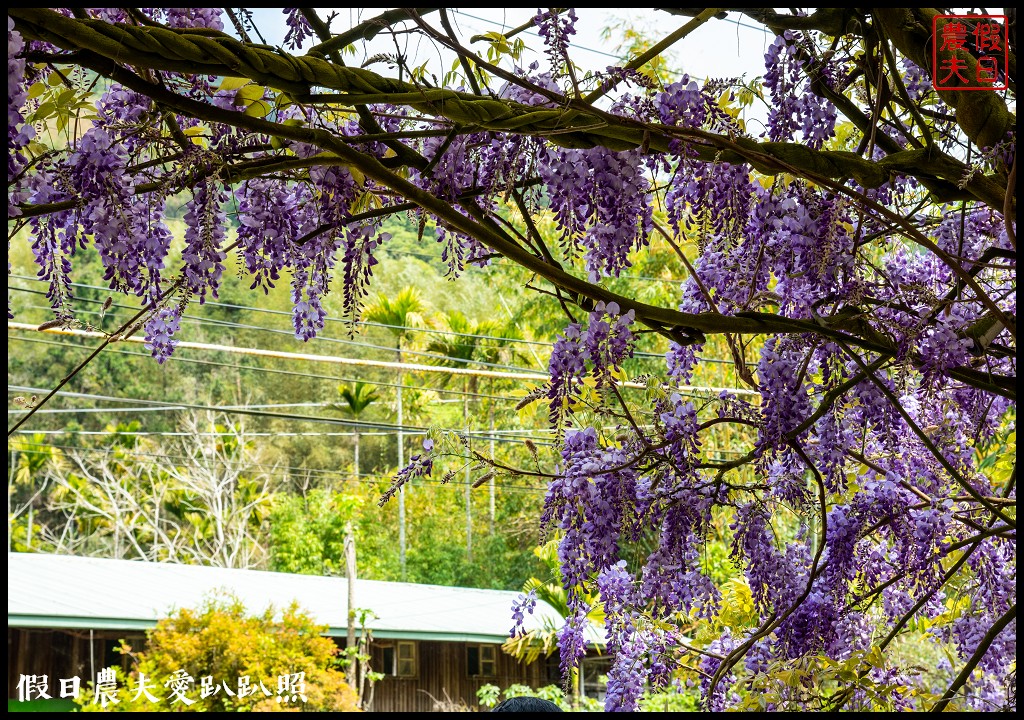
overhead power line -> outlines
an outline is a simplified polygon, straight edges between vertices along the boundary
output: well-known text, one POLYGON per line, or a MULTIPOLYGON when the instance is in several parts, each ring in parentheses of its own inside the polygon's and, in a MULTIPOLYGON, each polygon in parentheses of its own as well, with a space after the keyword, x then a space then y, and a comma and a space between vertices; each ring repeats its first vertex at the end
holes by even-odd
MULTIPOLYGON (((186 341, 179 341, 176 348, 182 348, 215 351, 304 362, 321 362, 332 364, 381 368, 406 372, 429 372, 461 376, 470 376, 500 379, 511 379, 541 381, 547 380, 547 376, 535 373, 524 372, 520 373, 503 371, 483 370, 377 360, 279 351, 186 341)), ((71 329, 51 328, 41 332, 54 334, 101 339, 105 339, 109 336, 100 332, 71 329)), ((24 323, 8 322, 8 329, 27 331, 37 331, 38 327, 24 323)), ((146 344, 145 338, 131 337, 117 341, 141 344, 146 344)))
MULTIPOLYGON (((400 431, 407 435, 427 435, 429 427, 407 425, 399 426, 394 424, 341 418, 269 412, 244 406, 214 406, 191 403, 177 403, 64 391, 58 391, 55 396, 144 405, 140 410, 154 410, 161 409, 168 411, 197 410, 241 415, 287 421, 317 423, 378 430, 400 431)), ((525 438, 538 445, 546 445, 551 443, 536 438, 531 432, 546 434, 551 433, 548 428, 514 430, 474 431, 461 428, 437 428, 442 432, 449 432, 470 437, 476 440, 494 440, 498 442, 519 442, 525 438)), ((44 393, 44 389, 26 386, 8 385, 8 393, 44 393)), ((27 412, 15 410, 8 413, 27 412)))
MULTIPOLYGON (((117 436, 148 437, 152 436, 167 437, 222 437, 225 433, 215 432, 154 431, 114 430, 82 430, 64 429, 27 430, 23 429, 16 430, 16 434, 33 435, 71 435, 94 436, 117 436)), ((396 433, 375 431, 355 432, 255 432, 246 430, 245 437, 353 437, 357 435, 361 437, 392 436, 396 433)))
MULTIPOLYGON (((212 431, 206 432, 158 431, 109 429, 104 430, 51 429, 39 430, 20 429, 15 433, 23 435, 46 435, 97 436, 102 437, 119 436, 142 437, 222 437, 224 433, 212 431)), ((394 437, 398 431, 386 432, 324 432, 320 431, 310 432, 288 432, 282 431, 264 432, 245 430, 244 437, 353 437, 357 435, 362 438, 371 437, 394 437)), ((748 454, 743 451, 735 451, 715 449, 710 451, 711 460, 726 456, 739 456, 748 454)), ((550 446, 553 443, 533 441, 535 445, 550 446)), ((519 431, 495 430, 494 433, 515 433, 519 431)), ((473 439, 481 439, 481 437, 470 432, 473 439)), ((407 433, 412 435, 421 433, 407 433)))
MULTIPOLYGON (((182 317, 186 322, 243 330, 257 331, 286 336, 291 339, 295 338, 294 330, 269 327, 194 315, 185 313, 182 317)), ((532 371, 527 368, 520 368, 516 366, 476 359, 469 359, 410 349, 403 346, 401 350, 403 355, 424 357, 446 363, 450 362, 502 369, 532 371)), ((315 338, 317 342, 371 349, 393 354, 398 350, 395 346, 374 344, 361 340, 353 340, 328 336, 320 334, 315 338)), ((45 294, 38 291, 16 287, 11 289, 34 294, 45 294)), ((85 311, 79 310, 80 314, 89 314, 103 316, 102 312, 85 311)), ((120 305, 119 307, 137 312, 138 308, 120 305)), ((50 311, 50 307, 38 306, 30 306, 38 309, 50 311)), ((87 299, 81 300, 98 304, 103 301, 87 299)), ((415 328, 404 328, 409 331, 415 328)), ((252 311, 260 311, 253 307, 252 311)))
MULTIPOLYGON (((171 356, 171 361, 182 363, 192 363, 259 372, 278 373, 300 377, 321 379, 334 382, 343 381, 361 382, 374 386, 398 387, 398 383, 388 383, 379 381, 274 369, 260 366, 223 363, 186 358, 179 354, 171 356)), ((57 408, 48 408, 36 411, 36 415, 65 414, 169 412, 186 409, 179 405, 144 406, 136 405, 131 407, 57 408)), ((479 398, 487 398, 505 402, 519 402, 523 399, 518 396, 504 396, 475 393, 425 386, 406 385, 402 387, 479 398)), ((90 350, 88 346, 74 344, 72 337, 65 342, 17 336, 8 339, 22 342, 37 343, 85 351, 90 350)), ((295 403, 290 404, 238 406, 244 409, 264 409, 269 407, 298 406, 330 407, 333 403, 295 403)), ((108 348, 105 352, 135 356, 151 361, 150 354, 108 348)), ((488 429, 491 434, 526 433, 526 429, 514 430, 488 429)), ((88 395, 89 399, 113 401, 119 398, 106 396, 88 395)), ((14 415, 26 412, 20 409, 8 409, 8 415, 14 415)), ((550 428, 538 428, 530 432, 550 433, 550 428)), ((303 435, 334 435, 335 433, 299 433, 303 435)), ((393 426, 395 430, 378 434, 385 435, 397 434, 397 426, 393 426)), ((227 411, 235 406, 218 406, 217 410, 227 411)), ((133 399, 129 401, 143 403, 148 401, 133 399)), ((377 434, 363 431, 361 435, 377 434)), ((31 435, 32 430, 20 431, 31 435)), ((336 433, 344 436, 348 433, 336 433)))
MULTIPOLYGON (((547 375, 523 372, 519 373, 406 363, 334 356, 298 353, 185 341, 179 341, 176 348, 196 349, 289 360, 299 362, 321 362, 331 364, 382 368, 404 372, 426 372, 468 377, 479 377, 544 383, 549 379, 547 375)), ((718 394, 725 392, 740 395, 759 395, 755 391, 743 388, 680 385, 670 388, 677 392, 700 392, 718 394)), ((109 337, 104 333, 74 329, 50 328, 41 332, 60 335, 100 339, 109 337)), ((8 329, 30 332, 38 331, 38 327, 23 323, 8 321, 8 329)), ((645 384, 628 381, 616 383, 621 387, 646 388, 645 384)), ((145 338, 129 337, 118 341, 145 345, 145 338)))
MULTIPOLYGON (((497 341, 507 345, 524 345, 551 348, 554 342, 519 338, 510 338, 486 334, 460 332, 435 328, 402 326, 360 320, 353 324, 368 327, 374 327, 413 333, 460 337, 478 340, 497 341)), ((260 307, 207 300, 202 307, 245 311, 292 318, 291 312, 260 307)), ((205 321, 232 327, 269 331, 294 336, 292 331, 237 323, 185 313, 182 317, 188 320, 205 321)), ((395 347, 377 345, 361 341, 348 340, 326 336, 318 336, 319 340, 346 344, 395 352, 395 347)), ((70 286, 110 293, 110 288, 77 282, 72 282, 70 286)), ((636 351, 633 357, 644 358, 664 358, 664 353, 636 351)), ((730 359, 701 357, 701 362, 733 365, 734 361, 730 359)), ((45 291, 13 286, 8 289, 45 296, 45 291)), ((15 274, 10 278, 40 283, 45 281, 31 276, 15 274)), ((103 299, 76 297, 76 301, 94 304, 105 304, 103 299)), ((139 308, 115 302, 110 308, 128 310, 134 313, 139 308)), ((329 323, 348 324, 345 320, 329 316, 324 319, 329 323)), ((434 354, 424 353, 403 349, 403 353, 440 357, 434 354)), ((32 306, 42 310, 51 311, 50 307, 32 306)), ((471 360, 466 362, 487 365, 481 361, 471 360)), ((509 368, 514 366, 494 365, 498 367, 509 368)))
MULTIPOLYGON (((445 395, 452 395, 477 399, 488 399, 506 402, 519 402, 521 397, 496 395, 487 393, 463 391, 444 387, 402 384, 358 377, 326 375, 267 367, 260 365, 248 365, 237 363, 228 363, 184 357, 179 354, 170 356, 169 362, 202 365, 322 380, 334 382, 353 383, 359 382, 370 386, 430 391, 445 395)), ((74 343, 71 338, 62 341, 16 335, 8 339, 23 342, 41 344, 90 352, 90 347, 74 343)), ((152 361, 152 356, 148 353, 108 348, 104 350, 104 354, 117 354, 137 357, 152 361)), ((64 410, 54 411, 38 410, 37 414, 49 412, 65 412, 64 410)))

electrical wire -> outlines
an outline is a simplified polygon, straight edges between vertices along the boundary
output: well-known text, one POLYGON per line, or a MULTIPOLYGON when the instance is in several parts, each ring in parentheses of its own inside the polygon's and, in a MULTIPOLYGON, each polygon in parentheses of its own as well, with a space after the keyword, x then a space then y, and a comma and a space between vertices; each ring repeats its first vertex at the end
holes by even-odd
MULTIPOLYGON (((186 408, 179 405, 152 407, 98 408, 52 408, 40 410, 35 414, 75 414, 133 412, 156 412, 178 411, 186 408)), ((184 358, 179 354, 171 357, 178 362, 193 362, 201 364, 209 364, 231 368, 269 372, 278 372, 308 378, 309 374, 292 371, 282 371, 254 366, 238 365, 196 360, 184 358)), ((88 348, 74 344, 55 342, 39 338, 24 338, 16 336, 12 339, 23 341, 84 350, 88 348)), ((302 406, 311 407, 331 407, 333 403, 292 403, 256 406, 252 405, 244 406, 249 409, 264 409, 268 407, 302 406)), ((470 393, 459 391, 446 391, 459 394, 519 403, 522 398, 470 393)), ((121 353, 151 359, 148 354, 119 350, 108 350, 107 352, 121 353)), ((491 434, 507 434, 511 432, 524 434, 523 430, 488 429, 491 434)), ((18 409, 8 409, 8 415, 19 414, 26 411, 18 409)), ((551 433, 550 428, 536 428, 534 432, 551 433)), ((391 383, 376 383, 368 380, 369 385, 383 384, 392 387, 398 386, 391 383)), ((312 376, 334 381, 339 379, 332 376, 312 376)), ((435 390, 425 386, 407 386, 406 388, 419 387, 426 390, 435 390)), ((397 434, 397 425, 395 430, 384 434, 390 435, 397 434)), ((23 432, 32 433, 31 429, 23 432)), ((313 433, 302 433, 308 435, 313 433)))
MULTIPOLYGON (((369 327, 375 327, 412 333, 431 334, 497 341, 510 345, 528 345, 548 348, 553 347, 553 342, 515 338, 507 338, 485 334, 467 333, 431 328, 400 326, 364 321, 357 321, 353 324, 369 327)), ((291 312, 208 300, 201 307, 241 310, 278 316, 291 317, 291 312)), ((101 286, 72 282, 70 286, 110 293, 111 289, 101 286)), ((346 344, 360 345, 377 349, 381 348, 394 353, 395 347, 374 345, 345 339, 346 344)), ((730 359, 700 357, 701 362, 733 365, 734 361, 730 359)), ((636 351, 634 357, 664 358, 664 353, 636 351)), ((8 289, 32 294, 45 295, 44 291, 12 286, 8 289)), ((30 276, 15 274, 9 278, 41 283, 46 281, 30 276)), ((136 312, 139 308, 114 302, 110 307, 136 312)), ((104 300, 91 298, 75 297, 77 301, 95 304, 104 304, 104 300)), ((343 319, 327 317, 326 321, 332 323, 350 324, 343 319)), ((182 317, 186 319, 202 319, 200 316, 185 313, 182 317)), ((264 326, 243 326, 247 329, 259 329, 264 326)), ((32 306, 42 310, 51 311, 50 307, 32 306)), ((282 331, 294 338, 292 330, 282 331)), ((269 328, 275 332, 283 332, 278 329, 269 328)), ((231 321, 215 321, 219 323, 225 323, 231 321)), ((403 349, 403 353, 412 352, 403 349)))
MULTIPOLYGON (((300 422, 319 423, 377 430, 390 430, 410 435, 426 435, 430 429, 422 426, 404 425, 400 426, 395 424, 285 413, 273 413, 244 406, 215 406, 190 403, 176 403, 64 391, 59 391, 55 396, 62 397, 144 405, 150 408, 160 408, 177 411, 190 409, 300 422)), ((461 435, 468 435, 471 439, 522 444, 521 440, 529 439, 537 445, 550 445, 551 443, 536 439, 530 432, 551 433, 550 429, 502 431, 468 431, 464 428, 434 428, 442 432, 449 432, 461 435)), ((40 388, 14 385, 8 385, 8 393, 39 393, 47 391, 40 388)), ((10 412, 27 412, 15 410, 10 412)))
MULTIPOLYGON (((481 369, 456 368, 443 365, 427 365, 357 358, 290 352, 186 341, 181 341, 176 344, 177 349, 192 349, 216 351, 246 355, 284 359, 299 362, 321 362, 334 364, 383 368, 406 372, 425 372, 472 377, 496 378, 528 382, 546 383, 550 380, 546 374, 528 373, 514 373, 481 369)), ((744 388, 684 385, 667 388, 674 392, 683 393, 690 392, 715 394, 728 393, 739 395, 759 395, 757 391, 744 388)), ((107 339, 106 333, 73 329, 48 328, 41 331, 49 334, 107 339)), ((38 327, 22 323, 8 321, 8 330, 39 331, 38 327)), ((615 381, 619 387, 641 389, 647 388, 645 383, 634 381, 615 381)), ((144 338, 126 337, 119 341, 144 345, 144 338)))
MULTIPOLYGON (((180 354, 174 354, 167 360, 171 362, 221 367, 225 368, 315 379, 336 382, 357 382, 376 387, 401 388, 436 392, 440 394, 453 395, 478 399, 487 399, 508 402, 519 402, 522 398, 450 389, 441 387, 404 384, 344 376, 336 376, 271 368, 260 366, 218 362, 184 357, 180 354)), ((41 338, 26 337, 21 335, 9 336, 9 340, 55 346, 84 351, 92 351, 88 346, 75 344, 75 338, 67 338, 66 342, 54 341, 41 338)), ((107 348, 103 354, 118 354, 139 357, 151 362, 152 354, 107 348)), ((49 412, 40 409, 36 414, 49 412)))
MULTIPOLYGON (((221 437, 224 433, 212 432, 148 431, 116 430, 101 430, 97 431, 69 429, 26 430, 20 429, 15 433, 26 435, 77 435, 107 437, 112 436, 155 437, 221 437)), ((266 432, 255 432, 246 430, 245 437, 252 437, 394 437, 398 432, 266 432)), ((746 452, 715 449, 710 451, 709 460, 720 460, 727 456, 735 456, 746 455, 746 452)), ((552 446, 552 443, 534 442, 535 445, 552 446)), ((498 430, 494 432, 515 432, 498 430)), ((421 433, 408 433, 412 435, 421 433)))

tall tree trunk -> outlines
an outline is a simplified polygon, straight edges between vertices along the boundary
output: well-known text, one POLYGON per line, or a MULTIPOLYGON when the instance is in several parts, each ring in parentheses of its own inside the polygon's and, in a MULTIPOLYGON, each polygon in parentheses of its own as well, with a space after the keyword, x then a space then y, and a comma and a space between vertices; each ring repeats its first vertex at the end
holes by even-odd
MULTIPOLYGON (((400 369, 398 375, 397 402, 397 457, 399 470, 404 467, 404 444, 403 421, 403 390, 404 376, 400 369)), ((406 578, 406 513, 404 487, 398 490, 400 565, 401 578, 404 582, 406 578)), ((398 364, 402 363, 401 350, 401 339, 396 340, 396 356, 398 364)))

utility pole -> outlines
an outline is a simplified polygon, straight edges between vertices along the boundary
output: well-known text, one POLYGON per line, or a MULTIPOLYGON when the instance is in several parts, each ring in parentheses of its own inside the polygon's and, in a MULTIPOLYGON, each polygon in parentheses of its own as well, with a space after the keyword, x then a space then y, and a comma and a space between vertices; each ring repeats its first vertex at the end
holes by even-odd
POLYGON ((472 563, 472 503, 471 492, 472 488, 471 473, 471 461, 469 428, 467 424, 466 431, 466 448, 469 455, 465 467, 465 491, 466 513, 466 537, 467 563, 472 563))
MULTIPOLYGON (((493 537, 495 531, 496 499, 496 493, 495 478, 492 476, 488 482, 489 496, 489 525, 490 533, 493 537)), ((495 458, 495 419, 494 398, 489 398, 489 410, 490 456, 492 463, 495 458)), ((493 395, 493 379, 490 384, 490 394, 493 395)), ((493 472, 493 465, 490 471, 493 472)))
MULTIPOLYGON (((347 589, 347 643, 346 648, 352 653, 356 647, 355 624, 355 596, 356 570, 356 557, 355 540, 351 522, 347 522, 345 527, 344 552, 346 569, 347 589)), ((356 660, 353 655, 353 663, 356 660)))
MULTIPOLYGON (((399 472, 404 466, 403 400, 404 374, 399 370, 398 375, 397 402, 397 459, 399 472)), ((400 567, 402 581, 406 581, 406 511, 404 487, 398 489, 399 531, 400 567)), ((401 354, 401 339, 396 340, 396 357, 400 367, 402 361, 401 354)))

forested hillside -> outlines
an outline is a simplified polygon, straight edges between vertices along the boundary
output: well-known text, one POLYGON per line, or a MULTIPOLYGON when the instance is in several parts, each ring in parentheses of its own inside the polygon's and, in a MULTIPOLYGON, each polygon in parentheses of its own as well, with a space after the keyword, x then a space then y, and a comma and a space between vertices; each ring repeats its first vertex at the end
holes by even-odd
MULTIPOLYGON (((370 321, 351 326, 339 321, 340 308, 330 308, 327 330, 308 344, 295 339, 287 277, 254 306, 247 280, 226 273, 218 298, 192 308, 182 317, 179 340, 227 347, 220 349, 182 349, 163 365, 154 364, 145 346, 126 342, 103 351, 41 415, 40 426, 16 435, 8 446, 15 479, 13 549, 156 559, 313 573, 340 573, 345 525, 351 522, 356 531, 360 574, 373 579, 401 579, 396 508, 376 506, 398 463, 395 406, 398 375, 393 368, 244 354, 255 350, 382 362, 394 361, 394 328, 370 321), (235 542, 211 542, 219 528, 206 517, 221 493, 232 495, 229 506, 246 512, 224 521, 235 542), (210 488, 190 487, 205 472, 210 488)), ((523 290, 529 275, 470 267, 459 283, 449 282, 432 226, 420 229, 414 217, 397 216, 385 228, 389 235, 374 271, 377 291, 387 298, 411 287, 424 306, 403 349, 403 361, 440 370, 403 372, 404 426, 423 429, 405 435, 406 453, 415 452, 429 432, 468 433, 474 448, 511 466, 532 465, 550 470, 556 460, 542 407, 516 408, 538 383, 562 321, 557 306, 523 290), (447 375, 445 368, 482 370, 499 376, 447 375)), ((419 582, 514 589, 543 570, 531 551, 543 541, 538 520, 545 487, 537 478, 509 474, 479 483, 482 472, 454 466, 450 478, 423 478, 409 490, 409 553, 406 579, 419 582)), ((8 378, 11 394, 28 402, 55 386, 96 344, 93 338, 11 330, 8 378)), ((109 299, 98 258, 87 250, 80 255, 73 302, 83 330, 111 330, 132 315, 133 306, 109 299)), ((49 309, 25 245, 15 246, 9 297, 19 323, 45 323, 49 309)), ((668 253, 651 251, 631 272, 616 280, 623 290, 657 300, 673 294, 683 271, 668 253)), ((650 370, 667 345, 654 335, 643 341, 627 369, 634 376, 650 370)), ((734 384, 734 370, 724 363, 701 380, 711 386, 734 384)), ((180 210, 169 224, 180 239, 184 226, 180 210)))
POLYGON ((954 15, 937 8, 652 9, 650 30, 606 29, 604 50, 576 41, 595 10, 505 8, 496 30, 472 31, 469 13, 446 9, 343 9, 9 8, 9 544, 12 549, 340 575, 342 548, 354 538, 361 577, 519 589, 507 648, 526 656, 557 652, 564 685, 586 684, 586 658, 601 643, 608 657, 606 710, 635 711, 651 698, 712 710, 1015 710, 1016 464, 1015 12, 954 15), (561 618, 527 630, 524 620, 543 598, 561 618), (703 61, 747 50, 742 68, 703 61), (585 68, 581 52, 603 58, 585 68), (706 78, 686 65, 700 58, 706 78))

